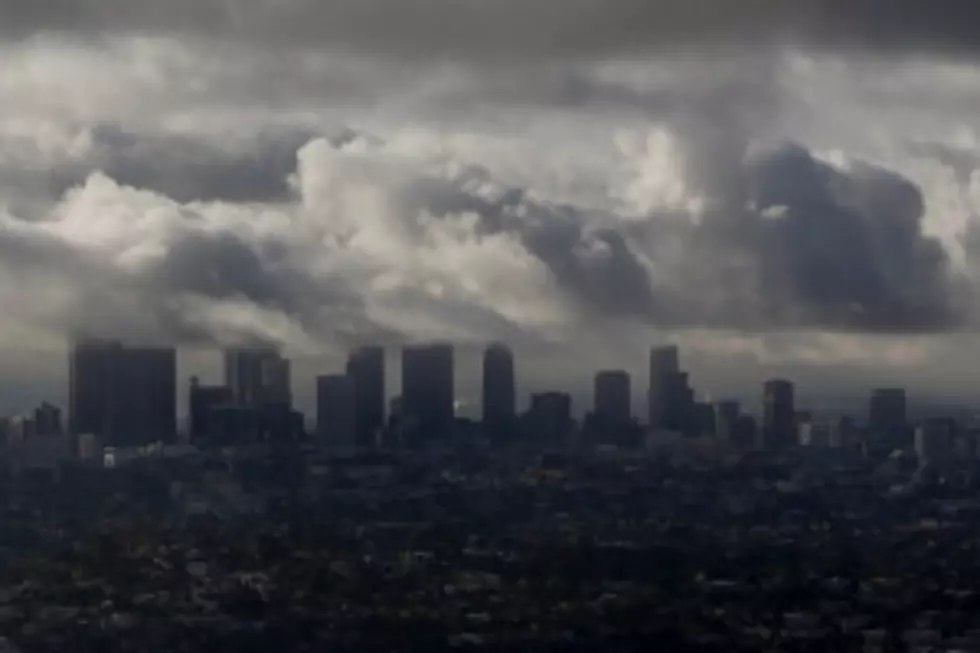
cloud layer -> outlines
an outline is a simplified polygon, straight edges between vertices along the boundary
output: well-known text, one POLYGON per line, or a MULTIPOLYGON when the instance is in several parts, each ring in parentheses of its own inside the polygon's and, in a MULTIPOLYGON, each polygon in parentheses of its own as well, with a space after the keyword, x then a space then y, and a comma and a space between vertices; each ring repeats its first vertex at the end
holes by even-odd
POLYGON ((685 169, 702 195, 680 188, 667 193, 642 176, 684 158, 684 148, 663 131, 621 136, 622 157, 642 175, 629 183, 617 211, 614 178, 604 201, 591 206, 540 198, 533 189, 500 183, 486 168, 443 155, 440 135, 421 131, 390 142, 363 135, 312 139, 289 158, 291 134, 255 140, 259 156, 219 154, 183 139, 142 139, 102 127, 90 153, 92 165, 117 162, 139 188, 97 171, 69 190, 41 221, 7 216, 0 231, 0 259, 21 298, 26 318, 42 327, 186 342, 223 342, 260 339, 314 347, 366 339, 408 340, 418 338, 553 340, 562 330, 587 322, 625 320, 652 327, 751 330, 810 329, 887 332, 943 331, 975 327, 968 312, 974 299, 968 276, 955 272, 940 242, 922 232, 923 198, 915 184, 890 171, 860 163, 834 165, 818 159, 802 145, 792 143, 745 154, 726 184, 698 183, 696 166, 685 169))
POLYGON ((630 362, 656 337, 669 337, 719 358, 916 366, 939 346, 977 331, 979 148, 973 108, 980 99, 980 68, 958 55, 969 54, 957 8, 902 22, 879 3, 713 3, 623 2, 521 3, 431 2, 437 23, 382 0, 353 3, 172 3, 63 2, 0 4, 7 40, 0 40, 0 301, 9 317, 0 326, 0 348, 51 347, 72 333, 91 332, 192 344, 274 341, 308 352, 337 352, 368 339, 389 342, 438 337, 474 342, 503 339, 525 348, 630 362), (819 53, 841 44, 842 54, 819 53))
POLYGON ((0 24, 10 36, 50 30, 101 34, 125 31, 192 34, 270 44, 285 44, 409 57, 490 60, 660 52, 680 47, 757 46, 760 42, 793 43, 812 47, 862 50, 951 53, 976 51, 979 10, 971 0, 799 0, 539 0, 530 3, 519 0, 417 0, 409 4, 395 0, 237 0, 232 2, 173 0, 165 5, 151 0, 4 0, 0 5, 0 24))

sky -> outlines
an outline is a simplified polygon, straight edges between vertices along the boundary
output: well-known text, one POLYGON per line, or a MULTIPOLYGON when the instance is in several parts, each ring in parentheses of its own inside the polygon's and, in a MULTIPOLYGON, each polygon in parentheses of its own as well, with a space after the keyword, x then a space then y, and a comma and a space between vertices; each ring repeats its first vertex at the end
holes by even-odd
POLYGON ((476 403, 479 349, 488 340, 507 340, 517 351, 522 393, 558 386, 587 398, 591 373, 598 368, 627 368, 642 395, 649 345, 676 341, 702 395, 753 397, 764 377, 790 375, 809 398, 862 392, 875 385, 905 385, 920 395, 972 399, 980 369, 974 362, 980 339, 980 138, 980 4, 954 0, 360 0, 0 0, 0 413, 65 396, 67 339, 87 334, 180 345, 182 374, 217 379, 217 347, 234 344, 279 343, 294 360, 296 395, 308 405, 315 374, 338 371, 349 347, 440 339, 460 343, 458 390, 463 403, 476 403))

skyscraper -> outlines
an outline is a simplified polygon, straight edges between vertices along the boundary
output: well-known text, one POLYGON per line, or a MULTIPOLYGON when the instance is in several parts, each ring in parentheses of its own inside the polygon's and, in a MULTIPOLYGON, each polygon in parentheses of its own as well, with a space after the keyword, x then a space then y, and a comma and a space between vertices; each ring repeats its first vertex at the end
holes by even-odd
POLYGON ((214 431, 212 427, 214 411, 221 407, 226 407, 233 403, 231 390, 226 386, 208 386, 202 385, 197 377, 192 377, 189 391, 188 414, 189 419, 188 428, 189 439, 193 442, 205 442, 213 440, 214 431))
POLYGON ((225 384, 230 389, 233 401, 240 406, 259 408, 272 404, 291 404, 290 369, 289 361, 281 356, 278 350, 271 348, 232 348, 224 352, 225 384))
POLYGON ((112 404, 114 441, 121 445, 140 445, 159 441, 170 442, 176 438, 176 391, 177 385, 175 348, 137 347, 123 347, 119 350, 115 373, 112 404))
POLYGON ((656 427, 664 430, 678 432, 693 436, 699 435, 697 424, 693 389, 690 386, 688 374, 681 372, 668 372, 661 377, 659 390, 660 402, 659 418, 656 427))
POLYGON ((779 379, 768 380, 764 385, 763 441, 766 448, 781 448, 790 446, 796 441, 795 424, 795 414, 794 386, 790 381, 779 379))
POLYGON ((616 427, 624 426, 630 423, 632 419, 631 402, 631 389, 630 376, 626 371, 618 370, 600 371, 595 377, 594 386, 594 415, 600 424, 616 427))
POLYGON ((496 438, 505 437, 511 434, 515 426, 516 406, 515 369, 513 352, 505 345, 496 343, 488 346, 484 353, 482 373, 482 420, 486 433, 496 438))
POLYGON ((537 442, 552 445, 564 444, 572 429, 572 402, 570 394, 557 392, 531 394, 530 407, 527 416, 530 429, 530 437, 537 442))
POLYGON ((69 356, 69 430, 74 435, 92 433, 103 439, 109 436, 111 429, 110 421, 114 370, 117 358, 117 351, 122 345, 114 341, 90 339, 83 339, 73 343, 69 356))
POLYGON ((176 434, 176 350, 172 348, 152 347, 128 347, 117 341, 83 340, 73 344, 69 364, 69 422, 72 435, 95 434, 108 446, 140 445, 158 441, 172 441, 176 434))
POLYGON ((356 423, 355 380, 348 375, 326 375, 317 377, 317 433, 320 443, 327 446, 347 448, 366 444, 357 438, 356 423))
POLYGON ((905 389, 896 388, 881 388, 873 391, 869 399, 868 412, 868 422, 872 444, 875 449, 886 450, 893 450, 899 448, 911 448, 912 443, 909 435, 910 431, 907 426, 907 401, 905 389))
POLYGON ((402 352, 402 389, 403 409, 406 420, 413 424, 413 432, 408 438, 410 446, 418 446, 450 437, 453 429, 455 416, 454 397, 454 351, 452 345, 440 344, 430 344, 405 347, 402 352))
POLYGON ((385 352, 383 348, 371 346, 355 350, 349 356, 346 369, 347 377, 351 380, 352 386, 354 413, 354 436, 358 445, 364 447, 369 447, 375 444, 377 434, 385 428, 385 352))
POLYGON ((648 412, 648 418, 650 427, 664 429, 668 427, 664 422, 664 412, 666 408, 665 394, 665 378, 680 373, 679 356, 679 349, 674 345, 669 346, 655 347, 651 349, 649 357, 648 412))
POLYGON ((728 400, 719 402, 715 404, 715 434, 718 439, 727 442, 733 442, 733 432, 735 423, 740 414, 740 405, 738 401, 728 400))

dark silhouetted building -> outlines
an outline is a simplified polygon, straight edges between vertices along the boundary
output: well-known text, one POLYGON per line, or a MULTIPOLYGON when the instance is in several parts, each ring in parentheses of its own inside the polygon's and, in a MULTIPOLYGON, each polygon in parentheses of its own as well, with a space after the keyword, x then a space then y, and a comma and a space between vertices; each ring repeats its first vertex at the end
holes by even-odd
POLYGON ((235 348, 226 350, 224 355, 225 385, 230 389, 233 402, 240 406, 259 408, 272 404, 291 404, 290 365, 288 360, 283 358, 277 349, 271 348, 235 348))
POLYGON ((512 436, 515 428, 516 412, 516 388, 514 354, 506 345, 496 343, 488 346, 484 353, 482 372, 482 421, 485 432, 496 440, 512 436))
POLYGON ((130 347, 115 341, 86 340, 75 343, 70 354, 69 377, 69 418, 72 435, 94 434, 107 446, 135 446, 159 441, 172 442, 176 436, 176 350, 172 348, 130 347))
POLYGON ((455 417, 454 372, 454 351, 452 346, 447 344, 431 344, 405 347, 402 352, 402 408, 405 421, 412 424, 411 433, 406 435, 407 445, 411 447, 422 446, 444 440, 452 435, 455 417))
POLYGON ((197 377, 192 377, 189 390, 188 413, 189 418, 187 427, 189 440, 196 443, 211 443, 216 439, 212 415, 216 409, 231 406, 233 402, 231 389, 226 386, 210 386, 202 385, 197 377))
POLYGON ((386 399, 385 378, 385 350, 381 347, 372 346, 358 349, 351 353, 348 359, 346 372, 353 385, 355 443, 361 447, 371 447, 377 443, 378 437, 385 427, 385 403, 386 399))
POLYGON ((556 445, 565 443, 572 430, 572 400, 570 394, 557 392, 545 392, 531 395, 530 406, 527 415, 527 425, 529 429, 529 439, 537 443, 556 445))
POLYGON ((694 424, 693 431, 695 436, 703 436, 714 437, 716 434, 715 409, 713 405, 709 403, 694 403, 694 407, 693 411, 694 417, 694 424))
POLYGON ((111 423, 113 435, 105 441, 108 446, 140 445, 155 442, 173 442, 176 438, 176 391, 177 385, 176 350, 172 348, 138 347, 121 347, 118 351, 118 357, 114 380, 111 423))
POLYGON ((110 418, 118 354, 121 344, 114 341, 86 339, 74 342, 69 355, 69 430, 74 435, 93 434, 104 440, 110 433, 112 428, 110 418))
POLYGON ((626 372, 621 370, 609 370, 597 373, 594 382, 594 396, 593 411, 595 419, 602 424, 612 427, 620 427, 632 422, 630 375, 626 372))
POLYGON ((47 402, 43 402, 40 406, 35 409, 33 419, 37 435, 44 437, 61 435, 63 434, 62 413, 60 409, 53 405, 47 402))
POLYGON ((734 446, 740 449, 752 449, 756 447, 758 443, 757 423, 754 417, 750 415, 742 414, 735 419, 732 425, 729 441, 734 446))
POLYGON ((907 401, 905 389, 896 388, 881 388, 873 391, 869 399, 868 410, 868 417, 869 439, 872 449, 882 453, 889 453, 895 449, 910 450, 914 446, 912 432, 907 423, 907 401))
POLYGON ((320 443, 327 446, 346 448, 366 444, 363 440, 357 437, 356 420, 357 415, 355 397, 355 380, 347 375, 326 375, 317 377, 317 433, 320 443))
POLYGON ((258 425, 258 439, 263 441, 286 442, 296 440, 302 433, 302 428, 297 428, 297 421, 303 419, 292 408, 291 375, 291 363, 274 348, 234 348, 225 351, 225 381, 232 394, 233 403, 237 407, 251 410, 255 413, 254 420, 258 425))
POLYGON ((796 417, 794 393, 794 387, 791 382, 781 379, 768 380, 764 385, 763 441, 766 448, 783 448, 792 446, 796 440, 796 417))
POLYGON ((673 372, 664 374, 660 382, 660 417, 656 428, 683 433, 687 435, 698 435, 696 412, 693 389, 690 387, 688 374, 681 372, 673 372))
POLYGON ((943 418, 934 418, 925 421, 915 430, 914 437, 915 452, 921 465, 948 462, 955 452, 955 442, 957 434, 957 425, 955 419, 943 418))
POLYGON ((675 346, 652 347, 649 357, 648 412, 649 425, 654 428, 661 429, 668 429, 664 422, 664 413, 667 408, 667 399, 665 395, 665 379, 671 375, 680 373, 679 356, 679 349, 675 346))
POLYGON ((739 401, 727 400, 718 402, 714 405, 715 436, 723 441, 733 443, 733 428, 737 419, 741 414, 739 401))

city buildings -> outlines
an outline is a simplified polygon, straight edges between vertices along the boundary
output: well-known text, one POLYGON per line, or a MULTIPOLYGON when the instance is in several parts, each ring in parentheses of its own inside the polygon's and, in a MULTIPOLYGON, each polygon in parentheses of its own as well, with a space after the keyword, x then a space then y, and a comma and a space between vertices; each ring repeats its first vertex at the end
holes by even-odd
POLYGON ((447 439, 452 435, 455 417, 455 398, 454 351, 452 346, 447 344, 426 344, 405 347, 402 351, 402 409, 405 422, 412 425, 407 436, 409 447, 423 446, 447 439))
POLYGON ((230 390, 233 402, 240 406, 259 408, 275 404, 291 405, 290 366, 289 360, 283 358, 278 350, 273 348, 230 348, 224 352, 224 368, 225 384, 230 390))
POLYGON ((217 433, 215 411, 221 408, 229 407, 234 404, 232 391, 230 387, 222 385, 218 386, 202 385, 198 377, 194 376, 190 382, 188 402, 188 437, 191 442, 204 442, 217 440, 217 433))
MULTIPOLYGON (((354 438, 358 446, 367 448, 375 446, 381 433, 385 426, 385 353, 382 347, 371 346, 360 348, 350 353, 345 371, 352 384, 352 397, 354 413, 354 438)), ((333 380, 334 385, 341 382, 333 380)))
POLYGON ((172 348, 129 346, 117 341, 84 340, 75 343, 70 353, 69 374, 69 421, 72 434, 92 433, 108 446, 134 446, 158 441, 171 442, 176 438, 176 350, 172 348))
POLYGON ((768 380, 764 385, 764 409, 762 430, 763 442, 766 448, 775 449, 791 446, 796 442, 796 428, 795 393, 793 384, 789 381, 782 379, 768 380))
POLYGON ((630 375, 626 371, 618 370, 597 372, 594 382, 594 398, 593 409, 595 418, 599 423, 612 428, 619 428, 632 422, 630 375))
POLYGON ((516 427, 516 387, 514 355, 509 347, 500 343, 493 343, 484 350, 482 370, 482 421, 486 434, 495 440, 510 437, 516 427))
POLYGON ((532 393, 527 417, 529 436, 534 443, 549 445, 559 445, 565 443, 573 427, 572 412, 572 400, 570 394, 559 392, 532 393))
POLYGON ((664 415, 669 399, 666 395, 666 379, 680 372, 679 349, 675 346, 652 347, 649 357, 648 412, 648 422, 652 428, 668 429, 664 415))
POLYGON ((356 401, 356 380, 349 375, 324 375, 317 377, 317 435, 320 443, 330 447, 349 448, 366 444, 358 430, 358 405, 356 401))
MULTIPOLYGON (((637 447, 644 439, 641 426, 633 417, 632 381, 627 370, 599 370, 592 379, 592 407, 579 428, 572 411, 572 394, 550 389, 532 394, 529 410, 517 419, 515 355, 504 343, 491 343, 482 352, 482 424, 457 418, 455 408, 455 352, 450 344, 430 343, 402 348, 402 394, 391 400, 390 420, 385 421, 385 350, 380 347, 363 347, 350 353, 344 373, 320 375, 316 379, 317 442, 329 446, 359 449, 379 447, 425 448, 487 434, 495 444, 529 444, 637 447)), ((723 442, 735 450, 783 450, 797 445, 880 459, 895 450, 890 445, 909 439, 901 449, 926 461, 976 457, 977 429, 952 420, 920 420, 909 423, 906 391, 899 388, 881 388, 870 393, 867 423, 825 413, 797 410, 795 388, 789 379, 773 379, 764 383, 762 412, 757 419, 733 399, 713 404, 698 398, 687 373, 681 369, 677 347, 659 347, 650 352, 650 432, 667 441, 682 436, 723 442)), ((77 451, 82 434, 102 446, 122 448, 175 439, 176 351, 172 348, 140 347, 109 340, 82 340, 73 345, 69 359, 69 400, 68 429, 77 451)), ((197 377, 189 380, 187 433, 194 444, 225 447, 261 442, 299 442, 305 435, 301 417, 292 407, 291 364, 278 350, 238 348, 224 351, 225 385, 204 385, 197 377)), ((46 402, 30 412, 0 421, 8 443, 66 431, 58 408, 46 402)))
POLYGON ((912 448, 912 441, 911 432, 907 424, 907 400, 905 390, 900 388, 881 388, 873 391, 869 399, 868 408, 868 419, 869 439, 872 446, 878 451, 887 452, 895 450, 908 450, 912 448))

